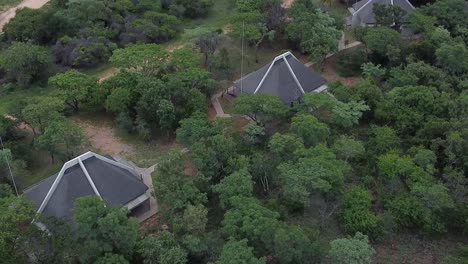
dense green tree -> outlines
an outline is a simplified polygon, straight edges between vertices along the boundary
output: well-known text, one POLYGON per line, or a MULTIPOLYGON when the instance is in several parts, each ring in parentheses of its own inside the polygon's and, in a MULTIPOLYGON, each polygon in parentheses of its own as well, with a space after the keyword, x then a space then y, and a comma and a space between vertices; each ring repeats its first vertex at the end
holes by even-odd
POLYGON ((445 82, 447 78, 446 74, 439 69, 431 65, 421 61, 407 64, 404 68, 393 68, 390 72, 391 76, 387 83, 392 87, 413 86, 419 85, 428 86, 433 86, 439 88, 439 90, 448 90, 449 84, 445 82))
POLYGON ((306 146, 313 146, 317 144, 325 141, 329 135, 329 129, 326 124, 319 122, 314 116, 310 115, 298 115, 292 119, 291 126, 291 131, 300 137, 303 141, 306 146))
POLYGON ((395 26, 395 28, 399 28, 399 25, 403 22, 402 19, 406 14, 407 12, 399 6, 397 5, 391 5, 375 3, 373 6, 373 10, 377 26, 384 26, 386 27, 395 26))
MULTIPOLYGON (((109 253, 120 254, 127 259, 131 258, 137 243, 138 235, 138 224, 137 220, 127 216, 128 211, 120 207, 110 208, 106 207, 104 201, 95 196, 78 198, 73 208, 74 216, 73 218, 76 225, 79 244, 79 258, 83 261, 88 262, 99 259, 109 253)), ((116 257, 121 260, 121 257, 116 257)))
POLYGON ((0 199, 7 198, 13 195, 13 191, 10 185, 6 184, 0 184, 0 199))
POLYGON ((286 116, 288 112, 288 109, 276 96, 267 94, 256 94, 252 95, 241 95, 235 99, 231 109, 232 112, 238 114, 246 115, 258 124, 262 126, 274 119, 278 119, 286 116))
POLYGON ((366 146, 366 149, 373 154, 376 155, 387 153, 389 150, 393 149, 398 148, 400 141, 394 129, 390 127, 386 126, 378 127, 380 126, 372 126, 370 129, 370 136, 366 146))
POLYGON ((384 27, 379 27, 373 28, 368 29, 362 40, 366 46, 368 48, 372 51, 384 57, 388 57, 393 48, 399 48, 402 42, 400 34, 396 31, 392 29, 384 27))
POLYGON ((293 225, 291 226, 286 226, 278 230, 275 236, 274 246, 275 256, 279 261, 281 263, 286 263, 284 264, 293 263, 297 264, 304 263, 310 263, 311 260, 317 257, 317 247, 314 243, 314 239, 315 239, 309 230, 305 230, 298 226, 293 225))
POLYGON ((27 263, 27 259, 26 254, 29 252, 27 244, 30 233, 34 227, 30 225, 30 224, 34 217, 35 213, 31 204, 27 202, 24 198, 18 198, 14 196, 10 196, 8 197, 0 198, 0 256, 3 262, 8 263, 27 263))
POLYGON ((131 95, 131 91, 125 88, 121 87, 118 87, 112 91, 109 95, 105 101, 105 107, 108 112, 118 113, 127 111, 131 104, 132 97, 131 95))
POLYGON ((101 257, 95 262, 93 263, 98 264, 129 264, 129 260, 128 262, 123 256, 110 253, 106 253, 103 257, 101 257))
POLYGON ((181 6, 184 11, 182 13, 184 16, 193 18, 201 16, 208 14, 211 8, 214 4, 214 0, 172 0, 172 4, 177 8, 177 6, 181 6))
POLYGON ((228 176, 221 180, 219 184, 215 185, 213 188, 214 191, 219 194, 220 198, 220 203, 222 207, 229 207, 231 197, 240 196, 248 197, 252 196, 253 190, 253 185, 252 178, 249 172, 245 168, 228 176))
POLYGON ((63 111, 64 107, 64 103, 61 99, 54 97, 36 97, 30 99, 27 106, 22 110, 22 119, 28 124, 32 127, 34 133, 36 133, 36 129, 42 132, 44 132, 47 126, 52 122, 59 116, 61 111, 63 111))
POLYGON ((387 94, 387 100, 377 108, 376 115, 383 120, 393 122, 398 129, 398 133, 410 135, 412 134, 431 118, 435 116, 442 116, 447 109, 447 98, 434 87, 416 86, 407 86, 395 88, 387 94))
POLYGON ((320 63, 322 63, 326 55, 338 51, 338 42, 342 35, 341 32, 336 29, 336 21, 328 14, 323 12, 314 5, 309 3, 311 1, 305 0, 303 1, 295 1, 289 11, 289 16, 291 20, 286 29, 287 36, 299 46, 302 52, 309 54, 312 58, 320 63))
POLYGON ((35 142, 35 145, 40 149, 46 150, 50 153, 53 162, 56 156, 65 161, 72 159, 75 155, 79 153, 79 148, 84 141, 84 137, 82 132, 80 128, 75 124, 69 121, 64 118, 58 118, 49 124, 46 128, 42 135, 39 136, 35 142))
POLYGON ((340 222, 345 230, 349 233, 361 232, 366 233, 370 233, 375 232, 378 226, 379 222, 379 218, 374 213, 370 211, 372 200, 371 193, 367 190, 363 188, 359 187, 353 187, 350 191, 346 192, 342 198, 342 206, 341 211, 339 215, 340 222))
POLYGON ((236 2, 236 8, 241 12, 248 12, 254 10, 261 12, 265 11, 270 7, 276 4, 277 3, 281 1, 277 0, 239 0, 237 1, 236 2))
POLYGON ((422 148, 418 148, 420 149, 417 149, 413 157, 413 160, 415 164, 424 169, 427 173, 432 174, 435 172, 435 166, 437 159, 437 157, 434 151, 428 149, 422 148))
POLYGON ((59 35, 65 33, 69 33, 67 29, 68 29, 70 23, 67 18, 56 14, 56 9, 47 7, 37 9, 23 8, 17 11, 14 17, 5 25, 3 30, 10 41, 15 41, 26 42, 31 41, 36 44, 47 44, 54 43, 59 35))
POLYGON ((206 194, 200 192, 200 190, 195 186, 194 177, 184 174, 184 161, 182 155, 176 152, 170 152, 159 164, 158 169, 154 177, 155 192, 158 193, 158 200, 160 204, 161 216, 164 221, 171 222, 175 218, 177 213, 182 213, 189 204, 196 205, 206 202, 206 194))
POLYGON ((207 115, 199 112, 195 112, 191 117, 184 119, 180 121, 180 127, 177 131, 177 139, 181 142, 187 145, 191 145, 201 140, 217 134, 221 132, 215 127, 213 123, 208 120, 207 115))
POLYGON ((115 50, 110 60, 114 66, 121 68, 131 69, 135 70, 140 69, 146 74, 152 75, 156 75, 163 69, 166 62, 168 58, 167 52, 160 46, 156 44, 136 44, 126 48, 120 49, 115 50))
POLYGON ((305 158, 298 159, 298 162, 281 164, 278 168, 280 172, 279 180, 282 186, 282 198, 289 204, 293 206, 308 207, 311 194, 317 191, 321 193, 338 193, 343 185, 346 172, 348 168, 346 163, 336 160, 335 154, 322 145, 318 145, 314 149, 305 151, 305 158))
POLYGON ((342 159, 345 161, 362 158, 361 157, 364 155, 365 151, 364 144, 360 141, 348 136, 343 135, 335 141, 332 148, 335 153, 336 153, 337 157, 337 158, 342 159))
POLYGON ((138 247, 138 251, 143 258, 143 264, 182 264, 187 263, 187 254, 178 244, 173 234, 167 231, 163 231, 155 236, 148 236, 140 242, 138 247))
POLYGON ((6 72, 8 78, 12 80, 22 87, 26 87, 33 82, 47 78, 51 67, 51 57, 46 48, 26 43, 18 42, 11 45, 0 54, 0 68, 6 72))
POLYGON ((253 252, 253 248, 249 247, 246 239, 240 240, 238 241, 231 239, 223 246, 223 249, 219 258, 214 264, 266 264, 266 257, 259 258, 255 257, 253 252))
POLYGON ((330 242, 331 249, 329 253, 332 258, 339 264, 367 264, 371 263, 371 258, 375 253, 375 251, 369 243, 367 236, 361 233, 357 232, 353 238, 347 238, 337 239, 330 242))
POLYGON ((344 128, 348 128, 353 126, 359 124, 359 121, 363 115, 364 112, 370 110, 369 106, 362 101, 358 102, 354 101, 350 101, 352 102, 346 103, 338 102, 332 110, 332 114, 330 120, 331 123, 339 127, 344 128))
POLYGON ((299 157, 298 153, 304 149, 304 145, 301 139, 293 135, 286 134, 284 135, 277 133, 270 138, 269 147, 271 151, 275 156, 279 163, 281 161, 286 161, 295 160, 299 157))
POLYGON ((440 48, 436 50, 436 55, 438 64, 450 73, 456 75, 460 75, 465 74, 468 70, 468 50, 465 43, 458 43, 456 44, 442 44, 440 48))
POLYGON ((396 151, 392 151, 384 155, 378 157, 378 162, 377 166, 379 170, 379 174, 383 177, 388 179, 392 179, 402 177, 408 177, 412 173, 415 168, 415 165, 412 160, 409 156, 400 156, 396 151))
POLYGON ((232 208, 228 210, 225 214, 223 222, 223 230, 225 234, 238 240, 248 239, 256 249, 259 248, 271 248, 274 242, 274 237, 277 229, 280 223, 278 222, 279 214, 262 206, 257 199, 249 197, 235 197, 231 199, 232 208))
POLYGON ((80 109, 80 104, 84 102, 88 97, 89 93, 97 86, 97 80, 90 76, 79 72, 75 70, 71 70, 64 73, 55 75, 49 79, 49 85, 57 89, 60 95, 65 101, 68 106, 76 112, 80 109))
POLYGON ((193 156, 192 158, 197 168, 201 174, 214 183, 217 183, 227 171, 229 160, 236 155, 236 146, 234 140, 230 137, 226 137, 223 135, 215 135, 202 142, 197 143, 192 146, 193 156))
POLYGON ((245 126, 243 130, 243 137, 247 143, 248 145, 252 144, 253 145, 258 144, 263 142, 264 140, 266 132, 264 127, 258 125, 254 122, 251 122, 245 126))
POLYGON ((424 33, 426 34, 430 32, 435 29, 436 20, 434 17, 425 15, 418 11, 411 13, 408 18, 409 26, 415 33, 424 33))
POLYGON ((435 18, 437 22, 437 24, 442 26, 447 29, 456 36, 462 34, 462 29, 468 25, 468 11, 464 8, 465 2, 462 0, 443 0, 441 1, 437 1, 431 5, 427 5, 422 8, 422 13, 435 18))

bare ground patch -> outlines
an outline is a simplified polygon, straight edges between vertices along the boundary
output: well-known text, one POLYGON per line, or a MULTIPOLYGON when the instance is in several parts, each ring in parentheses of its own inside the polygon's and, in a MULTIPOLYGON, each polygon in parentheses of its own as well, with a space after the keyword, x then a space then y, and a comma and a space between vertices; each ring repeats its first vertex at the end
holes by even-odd
POLYGON ((75 116, 70 118, 78 125, 82 128, 92 147, 96 149, 105 154, 114 155, 131 156, 135 154, 135 149, 132 145, 124 143, 116 134, 110 120, 99 120, 99 125, 96 123, 79 116, 75 116))

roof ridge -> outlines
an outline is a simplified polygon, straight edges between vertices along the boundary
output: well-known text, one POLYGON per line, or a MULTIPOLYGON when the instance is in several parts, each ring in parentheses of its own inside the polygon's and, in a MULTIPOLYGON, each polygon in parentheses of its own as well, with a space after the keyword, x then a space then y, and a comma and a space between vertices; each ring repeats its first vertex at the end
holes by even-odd
MULTIPOLYGON (((294 71, 287 60, 286 56, 285 58, 284 56, 283 59, 286 64, 289 71, 297 85, 302 93, 303 94, 305 94, 305 92, 301 84, 294 71)), ((294 57, 294 59, 295 59, 297 60, 298 59, 294 57)))
POLYGON ((260 81, 255 90, 254 93, 255 94, 260 90, 265 80, 276 62, 280 60, 284 60, 285 61, 289 71, 291 74, 296 83, 299 87, 302 93, 305 94, 304 90, 303 90, 302 86, 298 80, 297 77, 291 67, 287 61, 287 56, 291 55, 290 56, 298 61, 298 60, 291 51, 288 51, 284 53, 275 57, 272 62, 271 62, 269 67, 260 81))
POLYGON ((358 13, 364 8, 372 2, 375 0, 368 0, 368 2, 366 3, 353 13, 353 16, 358 13))
MULTIPOLYGON (((368 2, 366 3, 353 13, 352 16, 353 16, 358 13, 372 2, 376 1, 374 0, 368 0, 368 2)), ((412 9, 416 9, 411 3, 409 0, 402 0, 404 1, 409 4, 409 5, 412 9)), ((395 5, 394 0, 390 0, 390 5, 394 6, 395 5)), ((364 1, 366 0, 361 0, 364 1)))

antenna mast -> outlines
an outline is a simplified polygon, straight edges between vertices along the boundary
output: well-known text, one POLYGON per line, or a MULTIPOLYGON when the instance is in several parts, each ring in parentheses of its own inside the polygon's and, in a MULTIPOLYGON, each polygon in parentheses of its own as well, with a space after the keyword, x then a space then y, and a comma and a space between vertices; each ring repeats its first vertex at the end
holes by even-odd
POLYGON ((12 172, 9 161, 8 157, 7 157, 8 155, 6 154, 2 139, 1 135, 0 138, 0 144, 5 154, 5 158, 9 172, 15 190, 16 196, 19 196, 17 188, 14 177, 12 173, 12 172))
POLYGON ((243 21, 242 31, 241 46, 241 78, 240 83, 241 81, 241 95, 243 92, 243 73, 244 55, 244 43, 245 25, 245 21, 243 21))

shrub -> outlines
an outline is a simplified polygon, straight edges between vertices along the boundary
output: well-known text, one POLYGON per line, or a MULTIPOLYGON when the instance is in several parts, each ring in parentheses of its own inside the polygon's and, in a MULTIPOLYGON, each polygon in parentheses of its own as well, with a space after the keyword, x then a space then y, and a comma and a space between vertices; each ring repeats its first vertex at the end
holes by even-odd
POLYGON ((340 76, 345 77, 349 77, 359 75, 361 72, 361 65, 368 62, 367 53, 363 48, 359 48, 343 54, 338 58, 338 62, 336 66, 336 70, 340 76))

